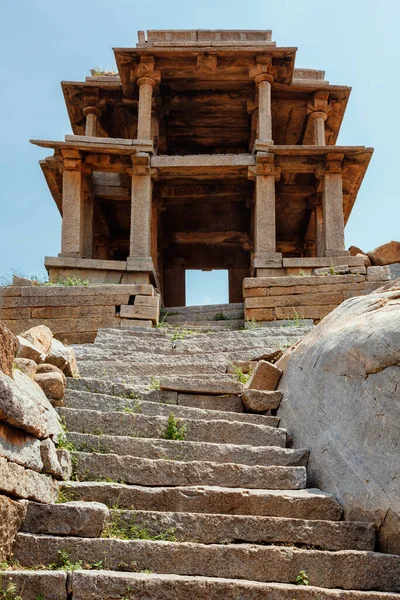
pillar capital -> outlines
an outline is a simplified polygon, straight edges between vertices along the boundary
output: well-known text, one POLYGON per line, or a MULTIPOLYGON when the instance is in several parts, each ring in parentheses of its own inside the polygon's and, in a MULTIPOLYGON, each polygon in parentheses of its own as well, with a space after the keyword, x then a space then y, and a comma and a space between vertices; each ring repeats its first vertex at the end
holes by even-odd
POLYGON ((255 84, 256 83, 258 85, 265 81, 271 84, 273 83, 274 79, 273 75, 267 72, 263 72, 258 74, 254 77, 255 84))
MULTIPOLYGON (((272 69, 272 59, 268 59, 264 62, 256 62, 256 64, 249 69, 249 75, 250 79, 255 79, 261 75, 269 75, 272 77, 272 81, 270 81, 271 84, 273 80, 272 69)), ((259 80, 262 81, 264 80, 259 80)))
POLYGON ((154 56, 151 55, 147 56, 142 56, 139 64, 134 75, 137 81, 143 78, 148 78, 152 79, 155 83, 159 83, 161 79, 161 75, 160 71, 156 68, 156 64, 154 56))
POLYGON ((324 111, 314 111, 309 114, 309 118, 310 120, 314 120, 318 118, 323 119, 321 120, 326 121, 328 117, 328 114, 324 111))
POLYGON ((281 174, 281 168, 275 166, 275 158, 274 154, 270 153, 262 152, 258 152, 255 166, 248 167, 248 178, 253 180, 258 176, 274 176, 275 180, 279 181, 281 174))
POLYGON ((87 117, 89 115, 95 115, 96 117, 100 117, 102 113, 102 109, 97 106, 85 106, 82 111, 85 117, 86 116, 87 117))
POLYGON ((340 174, 344 173, 347 169, 343 162, 344 158, 344 154, 340 153, 328 153, 325 157, 324 162, 320 163, 315 168, 314 173, 317 179, 323 179, 326 174, 333 173, 340 174))
POLYGON ((151 85, 152 89, 154 89, 156 85, 156 80, 152 77, 146 76, 144 76, 137 79, 137 83, 140 88, 143 85, 151 85))

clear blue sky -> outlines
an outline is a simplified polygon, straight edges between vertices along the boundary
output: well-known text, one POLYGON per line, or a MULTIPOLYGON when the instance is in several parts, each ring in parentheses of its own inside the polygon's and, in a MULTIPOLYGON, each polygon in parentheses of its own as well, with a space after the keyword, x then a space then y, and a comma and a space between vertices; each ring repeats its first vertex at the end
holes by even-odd
MULTIPOLYGON (((115 64, 111 47, 135 46, 137 29, 200 28, 271 29, 277 45, 298 47, 296 66, 325 70, 330 83, 351 85, 353 89, 339 140, 339 144, 372 146, 376 150, 346 231, 347 243, 369 250, 392 239, 400 239, 400 207, 398 188, 400 126, 397 107, 400 94, 400 79, 398 75, 400 4, 397 0, 335 0, 334 4, 313 0, 198 0, 69 0, 65 3, 54 0, 1 0, 0 72, 2 91, 0 97, 0 278, 15 269, 31 274, 43 272, 43 256, 58 254, 60 242, 60 218, 37 162, 50 153, 29 144, 29 138, 61 140, 70 130, 60 86, 60 80, 83 80, 92 66, 111 67, 115 64)), ((203 302, 213 288, 212 301, 221 301, 225 283, 218 281, 205 290, 204 279, 191 282, 191 294, 203 302)))

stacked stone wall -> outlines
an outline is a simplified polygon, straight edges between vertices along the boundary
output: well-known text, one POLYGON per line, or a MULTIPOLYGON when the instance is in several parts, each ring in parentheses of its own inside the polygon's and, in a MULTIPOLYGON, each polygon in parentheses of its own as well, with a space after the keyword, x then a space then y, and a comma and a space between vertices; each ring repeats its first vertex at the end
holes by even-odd
POLYGON ((368 294, 382 285, 391 278, 390 268, 386 267, 369 267, 365 275, 361 274, 327 275, 245 278, 243 284, 245 315, 245 320, 258 322, 267 321, 298 319, 311 319, 318 322, 348 298, 368 294))
POLYGON ((0 319, 13 333, 17 334, 35 326, 44 324, 49 327, 57 339, 67 344, 93 342, 99 328, 122 327, 128 323, 150 327, 158 322, 159 308, 159 299, 152 285, 145 284, 129 285, 114 285, 75 286, 49 285, 13 285, 0 288, 0 319))

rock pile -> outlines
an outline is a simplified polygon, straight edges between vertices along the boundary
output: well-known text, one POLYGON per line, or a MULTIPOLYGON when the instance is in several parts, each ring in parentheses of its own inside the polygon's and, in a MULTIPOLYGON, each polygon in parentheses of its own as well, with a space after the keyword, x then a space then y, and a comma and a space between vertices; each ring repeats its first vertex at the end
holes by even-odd
POLYGON ((14 499, 29 499, 42 503, 53 503, 58 495, 58 480, 67 480, 71 475, 71 459, 68 451, 58 446, 63 437, 63 429, 54 406, 62 403, 66 384, 66 375, 77 375, 77 368, 74 352, 54 339, 51 330, 44 326, 35 327, 16 337, 0 322, 0 492, 7 496, 0 495, 0 561, 8 556, 14 538, 24 518, 26 510, 24 505, 14 499))

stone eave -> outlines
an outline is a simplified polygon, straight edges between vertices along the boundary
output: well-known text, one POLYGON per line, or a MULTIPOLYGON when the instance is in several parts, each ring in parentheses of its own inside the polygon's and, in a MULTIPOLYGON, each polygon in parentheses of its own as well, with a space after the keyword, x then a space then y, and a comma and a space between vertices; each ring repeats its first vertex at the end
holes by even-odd
MULTIPOLYGON (((180 58, 195 60, 199 55, 210 54, 223 58, 230 57, 238 59, 247 59, 249 63, 248 67, 254 66, 257 58, 271 59, 282 66, 281 70, 275 65, 277 77, 282 83, 290 83, 293 77, 295 58, 297 47, 277 47, 264 44, 260 46, 254 45, 241 47, 230 43, 226 46, 219 47, 206 44, 194 47, 178 46, 158 48, 113 48, 118 69, 124 93, 129 96, 132 92, 132 75, 139 64, 142 57, 154 57, 156 66, 160 71, 162 81, 174 80, 178 78, 210 81, 228 78, 234 80, 238 72, 232 71, 228 75, 217 69, 211 72, 207 69, 202 71, 193 66, 191 72, 186 68, 178 72, 176 60, 180 58), (169 60, 170 68, 174 69, 174 75, 162 76, 167 70, 164 63, 169 60), (157 59, 162 59, 163 64, 157 65, 157 59)), ((247 67, 241 67, 243 81, 250 80, 247 67)))
POLYGON ((51 148, 55 150, 68 149, 72 149, 85 152, 93 152, 97 154, 135 155, 139 152, 153 152, 153 143, 149 140, 119 140, 116 138, 89 138, 85 136, 66 136, 66 141, 34 140, 30 140, 30 143, 45 148, 51 148))

